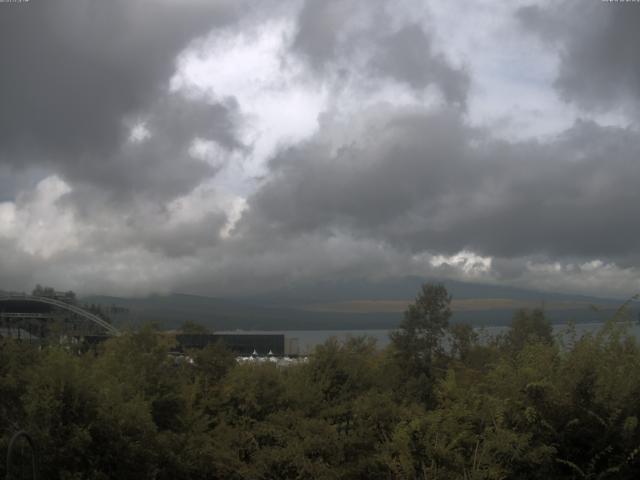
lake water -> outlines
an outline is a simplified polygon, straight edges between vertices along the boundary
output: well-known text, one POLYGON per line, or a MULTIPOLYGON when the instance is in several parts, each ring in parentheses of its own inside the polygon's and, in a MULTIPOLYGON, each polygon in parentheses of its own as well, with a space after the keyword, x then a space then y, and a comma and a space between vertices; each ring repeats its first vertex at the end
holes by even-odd
MULTIPOLYGON (((373 329, 371 330, 292 330, 270 331, 225 331, 216 333, 253 334, 285 334, 286 350, 290 352, 295 352, 297 342, 297 348, 300 354, 304 355, 309 353, 316 347, 332 337, 343 340, 349 337, 356 337, 367 336, 375 339, 377 345, 382 349, 390 343, 389 333, 393 330, 373 329)), ((507 326, 489 326, 476 329, 482 339, 500 334, 507 330, 507 326)), ((581 336, 588 332, 595 333, 602 327, 603 323, 583 323, 575 325, 576 335, 581 336)), ((552 326, 556 335, 560 335, 567 330, 567 324, 557 324, 552 326)), ((634 324, 631 329, 634 335, 640 339, 640 325, 634 324)))

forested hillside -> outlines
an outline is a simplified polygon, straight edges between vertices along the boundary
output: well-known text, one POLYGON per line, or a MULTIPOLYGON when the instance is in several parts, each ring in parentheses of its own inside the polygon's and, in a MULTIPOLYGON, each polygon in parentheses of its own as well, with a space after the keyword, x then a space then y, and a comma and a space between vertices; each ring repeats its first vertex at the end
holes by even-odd
POLYGON ((149 326, 113 339, 94 350, 52 345, 41 349, 5 340, 0 347, 0 451, 5 453, 11 433, 23 428, 32 434, 39 449, 41 478, 94 479, 527 479, 637 478, 640 471, 640 346, 635 338, 627 334, 622 312, 595 334, 577 338, 569 332, 562 343, 552 337, 550 325, 541 311, 520 311, 505 334, 482 343, 468 325, 449 325, 449 297, 440 286, 425 286, 393 335, 390 347, 380 352, 367 338, 354 338, 342 343, 332 340, 317 348, 307 363, 280 369, 270 364, 237 364, 232 354, 216 344, 192 353, 193 364, 168 356, 173 341, 149 326), (451 349, 445 352, 440 344, 444 334, 452 337, 451 349))

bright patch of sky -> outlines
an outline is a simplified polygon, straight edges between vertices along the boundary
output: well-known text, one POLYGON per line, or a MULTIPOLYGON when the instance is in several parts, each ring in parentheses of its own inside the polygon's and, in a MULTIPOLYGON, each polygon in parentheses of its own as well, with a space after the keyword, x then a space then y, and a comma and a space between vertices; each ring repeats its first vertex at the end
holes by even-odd
POLYGON ((296 143, 312 135, 318 127, 318 116, 324 108, 327 93, 322 87, 305 79, 300 65, 294 60, 284 57, 294 26, 292 22, 281 20, 255 26, 251 31, 239 31, 213 34, 182 54, 178 64, 178 69, 171 82, 172 91, 188 92, 195 90, 208 96, 211 100, 232 98, 237 101, 244 120, 244 127, 240 138, 250 149, 250 153, 240 161, 229 162, 226 170, 219 175, 217 182, 229 185, 243 193, 251 190, 253 179, 265 174, 265 161, 279 149, 296 143))

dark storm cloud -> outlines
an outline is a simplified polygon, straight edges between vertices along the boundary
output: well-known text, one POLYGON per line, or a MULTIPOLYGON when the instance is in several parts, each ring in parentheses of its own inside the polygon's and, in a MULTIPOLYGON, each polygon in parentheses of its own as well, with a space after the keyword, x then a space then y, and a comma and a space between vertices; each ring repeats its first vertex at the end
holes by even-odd
POLYGON ((406 83, 415 89, 421 89, 432 83, 438 85, 442 90, 446 100, 452 103, 464 104, 469 86, 469 78, 464 71, 452 67, 443 55, 434 54, 431 40, 419 24, 411 24, 387 37, 381 46, 378 54, 373 58, 372 63, 374 69, 393 78, 406 83))
MULTIPOLYGON (((0 201, 16 200, 1 206, 0 285, 69 281, 68 288, 117 291, 122 293, 177 290, 213 294, 266 289, 304 279, 367 278, 410 274, 474 278, 474 268, 494 280, 527 284, 547 274, 530 266, 559 261, 558 285, 571 275, 589 277, 590 260, 616 261, 616 269, 637 265, 640 251, 636 206, 640 201, 640 136, 636 130, 601 126, 580 120, 563 133, 543 141, 505 141, 468 122, 483 117, 481 89, 473 89, 474 101, 469 103, 471 72, 454 64, 444 52, 458 51, 459 43, 440 44, 421 14, 388 0, 298 0, 251 5, 258 12, 246 13, 244 0, 33 0, 22 4, 0 4, 0 201), (281 35, 287 42, 290 22, 297 22, 292 43, 272 55, 282 61, 282 71, 256 71, 259 98, 255 105, 244 104, 190 88, 190 75, 218 75, 217 71, 188 70, 190 54, 208 56, 212 44, 229 46, 231 55, 213 68, 232 69, 244 58, 270 59, 271 50, 246 52, 257 38, 281 35), (276 100, 307 90, 309 78, 324 102, 316 133, 277 135, 242 111, 271 118, 276 100), (168 90, 178 55, 196 38, 224 25, 225 33, 195 44, 178 75, 185 80, 177 93, 168 90), (493 257, 491 267, 460 260, 444 258, 464 250, 493 257), (260 149, 271 142, 282 145, 263 171, 260 149), (149 132, 136 140, 129 137, 135 123, 149 132), (212 146, 210 152, 193 152, 196 139, 212 146), (440 91, 444 100, 426 108, 432 91, 440 91), (228 232, 249 192, 248 205, 235 227, 228 232), (242 162, 210 181, 232 159, 242 162), (251 156, 239 136, 259 146, 251 156)), ((565 99, 593 109, 636 104, 640 93, 640 62, 634 50, 639 7, 571 0, 552 7, 530 7, 519 11, 519 20, 558 50, 561 62, 556 85, 565 99)), ((472 72, 496 75, 497 85, 519 86, 517 75, 480 63, 496 61, 481 55, 472 72)), ((254 102, 254 86, 238 85, 240 101, 254 102)), ((612 288, 638 276, 632 267, 612 288)), ((291 109, 305 109, 307 94, 291 109)), ((533 71, 546 59, 533 58, 533 71)))
POLYGON ((193 256, 202 249, 216 245, 220 240, 220 231, 225 225, 227 218, 222 212, 212 212, 203 217, 191 222, 182 222, 171 228, 164 229, 155 225, 144 233, 141 243, 150 251, 158 251, 169 257, 193 256))
POLYGON ((292 46, 307 57, 314 66, 321 67, 336 55, 339 41, 339 36, 349 18, 349 11, 353 9, 353 2, 347 2, 336 0, 329 0, 320 2, 307 0, 304 4, 298 19, 298 30, 292 46))
POLYGON ((5 161, 24 161, 32 157, 20 153, 38 153, 62 162, 69 157, 84 154, 100 155, 113 151, 127 134, 123 129, 122 120, 125 115, 142 109, 154 99, 173 73, 175 56, 195 37, 228 20, 234 11, 231 3, 195 1, 177 2, 166 0, 59 0, 55 1, 33 0, 27 4, 3 5, 0 14, 0 59, 2 66, 0 82, 0 154, 5 161))
MULTIPOLYGON (((201 98, 189 99, 177 94, 160 97, 141 119, 149 133, 149 137, 140 141, 127 140, 114 152, 101 158, 86 156, 80 157, 76 163, 69 162, 61 166, 63 174, 76 185, 76 191, 72 194, 74 198, 85 194, 83 184, 88 184, 88 195, 94 195, 95 187, 110 193, 111 200, 119 202, 132 200, 135 196, 160 201, 165 201, 187 193, 204 180, 213 176, 223 163, 225 158, 206 160, 192 156, 191 148, 195 139, 211 141, 220 146, 221 156, 226 151, 243 148, 234 135, 235 119, 238 115, 236 101, 230 100, 225 103, 210 104, 201 98)), ((78 205, 88 205, 83 201, 78 201, 78 205)))
POLYGON ((48 172, 40 168, 20 168, 4 164, 0 164, 0 202, 13 201, 19 192, 25 189, 31 189, 41 180, 47 176, 48 172))
MULTIPOLYGON (((74 189, 67 197, 89 216, 91 207, 98 207, 96 197, 118 205, 138 197, 164 201, 186 193, 217 172, 217 167, 211 163, 191 156, 188 151, 195 138, 214 141, 224 150, 242 148, 235 135, 238 106, 232 98, 213 104, 203 99, 189 99, 168 92, 169 81, 175 70, 175 58, 193 39, 233 20, 240 7, 239 2, 150 0, 65 0, 53 1, 34 0, 28 3, 0 5, 0 59, 2 66, 0 83, 0 164, 10 165, 14 175, 20 175, 20 169, 61 175, 74 189), (143 142, 129 142, 130 128, 135 121, 145 121, 151 137, 143 142)), ((19 189, 2 190, 2 196, 10 200, 19 189)))
POLYGON ((637 108, 640 97, 640 58, 637 47, 640 42, 640 9, 637 3, 570 0, 566 2, 554 2, 547 7, 531 6, 520 9, 517 14, 522 23, 558 49, 560 56, 560 67, 556 85, 563 97, 567 100, 576 102, 584 107, 597 109, 623 107, 637 108))
POLYGON ((0 269, 0 290, 4 289, 8 290, 12 288, 32 288, 34 276, 40 266, 39 262, 30 255, 16 248, 16 243, 12 240, 0 237, 0 265, 3 265, 0 269))
POLYGON ((273 240, 310 233, 322 234, 329 238, 336 232, 350 232, 358 238, 370 238, 409 252, 456 253, 466 248, 479 254, 509 258, 541 255, 549 258, 582 259, 598 258, 624 260, 640 253, 638 242, 640 227, 634 220, 636 207, 640 201, 638 159, 640 155, 640 140, 636 131, 616 128, 604 128, 590 122, 579 122, 549 143, 500 141, 492 139, 487 132, 468 127, 455 111, 435 113, 391 110, 368 114, 367 136, 336 151, 321 137, 283 152, 273 160, 271 177, 250 200, 249 209, 237 228, 240 234, 273 240))
MULTIPOLYGON (((153 254, 159 254, 161 258, 177 258, 196 255, 203 249, 217 245, 220 240, 220 231, 225 225, 227 221, 226 215, 220 211, 210 211, 193 219, 175 220, 169 211, 147 212, 146 216, 138 212, 132 212, 124 215, 116 228, 97 230, 90 238, 90 242, 95 248, 104 253, 121 251, 133 247, 140 247, 153 254)), ((108 221, 101 224, 108 225, 108 221)))
POLYGON ((395 7, 385 0, 365 1, 354 0, 348 1, 331 0, 322 2, 306 0, 298 18, 298 29, 292 45, 293 50, 301 54, 316 70, 330 70, 332 66, 345 75, 360 55, 369 58, 366 67, 371 75, 390 78, 407 85, 413 89, 420 90, 430 85, 436 85, 448 102, 464 105, 470 82, 467 72, 451 65, 446 57, 434 49, 430 35, 417 23, 406 24, 397 29, 393 29, 387 10, 395 7))
POLYGON ((409 210, 423 194, 438 195, 440 190, 455 181, 457 159, 465 155, 465 144, 454 140, 463 136, 460 118, 451 112, 437 115, 406 114, 386 117, 385 112, 372 112, 367 114, 375 120, 368 124, 370 133, 365 145, 343 146, 334 155, 331 145, 320 140, 292 148, 282 153, 271 162, 272 175, 266 186, 255 195, 251 204, 251 213, 279 229, 281 225, 292 233, 308 231, 337 222, 368 229, 391 222, 399 213, 409 210), (429 170, 415 175, 425 167, 429 170))

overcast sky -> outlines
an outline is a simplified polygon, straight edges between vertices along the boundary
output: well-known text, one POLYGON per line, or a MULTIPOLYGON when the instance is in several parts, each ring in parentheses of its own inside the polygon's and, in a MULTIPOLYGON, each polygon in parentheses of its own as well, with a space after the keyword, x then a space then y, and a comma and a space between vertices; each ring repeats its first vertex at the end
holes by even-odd
POLYGON ((640 4, 579 0, 541 2, 478 0, 461 2, 400 0, 32 0, 21 3, 0 3, 0 289, 20 290, 41 283, 85 293, 132 295, 171 291, 212 295, 263 291, 303 281, 417 275, 567 292, 623 296, 640 292, 640 4))

